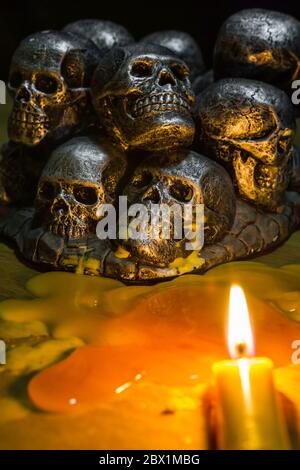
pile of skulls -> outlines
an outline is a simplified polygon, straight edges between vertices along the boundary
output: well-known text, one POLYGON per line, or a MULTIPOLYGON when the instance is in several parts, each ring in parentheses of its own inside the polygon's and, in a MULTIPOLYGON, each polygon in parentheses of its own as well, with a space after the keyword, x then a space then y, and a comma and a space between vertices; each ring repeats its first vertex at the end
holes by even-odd
POLYGON ((12 58, 8 86, 14 104, 8 122, 9 141, 2 147, 0 165, 0 235, 14 241, 20 253, 29 261, 55 268, 134 281, 172 277, 185 272, 202 272, 217 264, 258 254, 274 248, 285 240, 299 225, 299 156, 293 140, 298 109, 291 102, 292 82, 300 76, 300 23, 288 15, 260 9, 240 11, 225 21, 219 33, 214 51, 213 70, 206 70, 199 47, 189 34, 176 31, 164 31, 151 34, 136 42, 125 28, 108 21, 82 20, 69 24, 61 31, 43 31, 29 36, 20 43, 12 58), (119 195, 127 196, 129 204, 141 203, 148 207, 154 204, 204 205, 204 247, 196 252, 186 250, 185 239, 150 239, 100 240, 96 234, 97 224, 103 216, 102 204, 114 204, 117 209, 119 195))

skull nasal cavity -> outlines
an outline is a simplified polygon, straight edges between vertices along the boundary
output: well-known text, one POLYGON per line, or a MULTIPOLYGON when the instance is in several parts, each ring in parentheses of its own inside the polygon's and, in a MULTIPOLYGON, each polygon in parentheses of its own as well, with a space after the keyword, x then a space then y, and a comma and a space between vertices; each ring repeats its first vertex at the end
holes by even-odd
POLYGON ((16 98, 17 101, 22 102, 28 102, 30 99, 30 94, 28 90, 24 87, 22 87, 18 92, 16 98))
POLYGON ((61 215, 65 215, 68 211, 68 207, 65 201, 61 199, 59 200, 57 200, 53 205, 53 211, 61 215))
POLYGON ((173 85, 177 84, 176 83, 176 81, 173 75, 169 70, 165 69, 164 69, 160 71, 159 76, 159 82, 158 80, 159 85, 163 86, 168 84, 173 85))

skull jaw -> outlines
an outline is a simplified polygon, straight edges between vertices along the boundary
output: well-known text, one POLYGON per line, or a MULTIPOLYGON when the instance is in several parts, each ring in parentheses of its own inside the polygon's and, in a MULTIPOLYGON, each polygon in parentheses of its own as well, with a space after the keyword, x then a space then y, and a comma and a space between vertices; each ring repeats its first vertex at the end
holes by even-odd
POLYGON ((88 223, 84 223, 81 219, 73 215, 55 217, 50 214, 50 208, 46 206, 41 205, 37 205, 35 213, 31 223, 31 229, 43 228, 46 231, 50 232, 54 235, 61 238, 67 240, 71 239, 75 240, 82 239, 86 239, 90 231, 90 226, 88 223))
POLYGON ((245 51, 239 50, 238 62, 236 55, 236 44, 228 44, 224 47, 222 52, 218 51, 215 58, 216 79, 231 77, 241 78, 242 77, 258 80, 271 84, 286 91, 288 95, 291 94, 291 84, 293 80, 297 79, 297 57, 290 51, 285 48, 279 49, 266 48, 262 45, 258 50, 257 44, 254 46, 249 44, 245 51), (227 57, 223 62, 224 51, 227 57))
POLYGON ((161 267, 167 266, 180 256, 180 257, 184 257, 188 255, 184 248, 185 239, 174 239, 174 226, 171 221, 166 227, 166 222, 164 221, 162 226, 159 222, 158 225, 147 224, 143 229, 143 238, 137 239, 130 236, 130 233, 126 240, 120 240, 119 244, 129 252, 133 256, 143 263, 161 267))
POLYGON ((55 222, 51 222, 47 227, 50 232, 61 237, 68 239, 79 239, 86 238, 88 234, 88 230, 85 226, 77 225, 73 222, 72 224, 55 222))
POLYGON ((80 218, 80 216, 71 213, 67 215, 58 215, 56 216, 48 214, 45 218, 45 211, 47 214, 47 209, 40 207, 39 208, 33 222, 33 226, 42 226, 48 231, 55 235, 65 239, 66 240, 72 239, 74 240, 87 238, 90 231, 90 223, 84 218, 80 218))
POLYGON ((266 168, 268 172, 268 178, 263 176, 258 177, 258 165, 260 165, 254 158, 249 157, 246 163, 244 163, 239 155, 234 158, 234 169, 236 182, 239 193, 245 199, 253 203, 264 207, 269 210, 274 211, 282 202, 284 192, 288 184, 287 169, 285 173, 284 168, 267 165, 261 165, 262 168, 266 168))
POLYGON ((15 104, 8 121, 8 136, 11 141, 30 147, 34 147, 38 145, 43 141, 57 141, 64 137, 66 137, 75 131, 78 127, 82 127, 82 113, 80 109, 82 103, 78 102, 67 105, 58 107, 49 111, 31 106, 24 106, 15 104))
POLYGON ((166 111, 159 110, 145 116, 135 117, 135 118, 130 115, 124 105, 122 110, 113 108, 112 113, 114 124, 110 130, 114 135, 115 139, 119 140, 122 146, 126 150, 142 150, 147 151, 177 148, 183 146, 190 146, 194 140, 195 125, 190 112, 186 110, 182 111, 166 111))
POLYGON ((22 144, 26 146, 35 146, 39 144, 46 136, 48 132, 49 121, 46 114, 42 113, 31 113, 27 111, 23 111, 18 108, 20 107, 14 107, 8 121, 8 135, 10 140, 16 143, 22 144))
POLYGON ((174 261, 179 256, 184 256, 180 249, 180 245, 183 245, 182 241, 168 240, 137 240, 129 239, 119 244, 123 247, 133 256, 137 258, 139 262, 152 265, 159 267, 165 267, 174 261))
POLYGON ((132 137, 129 143, 129 147, 134 150, 152 150, 156 151, 173 149, 181 147, 188 147, 192 144, 194 136, 194 123, 191 117, 178 115, 174 115, 170 116, 159 116, 150 123, 146 123, 137 127, 137 132, 132 137))

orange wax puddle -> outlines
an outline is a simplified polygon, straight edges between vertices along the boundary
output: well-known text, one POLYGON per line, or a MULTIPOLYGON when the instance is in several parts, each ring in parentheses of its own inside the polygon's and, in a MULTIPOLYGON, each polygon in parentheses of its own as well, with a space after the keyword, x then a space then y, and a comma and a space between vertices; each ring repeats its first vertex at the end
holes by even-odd
POLYGON ((191 362, 181 363, 177 358, 178 350, 153 350, 148 348, 140 349, 123 346, 98 346, 88 345, 78 349, 65 360, 41 372, 32 379, 28 387, 28 393, 34 405, 45 411, 54 412, 69 412, 92 407, 112 400, 129 392, 131 388, 141 381, 145 380, 162 384, 193 385, 199 382, 199 376, 193 374, 197 360, 193 355, 185 355, 185 360, 191 362))
MULTIPOLYGON (((225 338, 226 329, 229 286, 235 276, 233 271, 224 268, 215 271, 215 275, 199 276, 189 276, 152 287, 127 287, 120 285, 106 285, 110 288, 102 291, 103 304, 100 295, 95 307, 86 309, 81 301, 80 313, 73 317, 69 315, 67 322, 56 326, 54 331, 61 335, 76 331, 79 336, 82 327, 83 336, 89 344, 79 348, 66 359, 37 374, 30 382, 28 389, 31 400, 40 409, 53 412, 67 412, 95 406, 124 396, 141 381, 179 387, 191 386, 211 381, 211 363, 228 357, 225 338), (112 313, 108 314, 110 304, 112 313)), ((257 355, 270 357, 277 366, 289 364, 292 352, 291 344, 296 338, 300 338, 300 324, 286 317, 268 302, 254 298, 252 294, 255 290, 255 278, 259 279, 257 290, 261 296, 265 293, 270 297, 273 286, 261 285, 263 275, 259 266, 250 266, 250 270, 243 272, 243 262, 238 275, 246 280, 242 284, 245 288, 254 331, 257 355)), ((299 283, 299 272, 296 280, 285 270, 266 269, 265 281, 277 272, 277 279, 271 281, 280 289, 280 281, 293 287, 293 282, 299 283)))

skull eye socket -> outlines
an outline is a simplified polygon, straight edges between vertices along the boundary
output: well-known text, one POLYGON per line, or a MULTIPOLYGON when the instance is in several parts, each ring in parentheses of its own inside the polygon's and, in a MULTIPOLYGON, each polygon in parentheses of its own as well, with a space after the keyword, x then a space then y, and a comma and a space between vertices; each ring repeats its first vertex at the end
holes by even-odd
POLYGON ((153 179, 152 175, 148 172, 144 172, 137 178, 133 181, 134 186, 140 188, 142 188, 150 185, 153 179))
POLYGON ((92 205, 96 203, 98 199, 98 195, 96 189, 92 187, 86 186, 88 187, 82 186, 76 186, 73 191, 73 194, 77 202, 81 203, 85 205, 92 205))
POLYGON ((47 94, 51 94, 57 91, 58 87, 58 84, 55 78, 44 74, 40 74, 36 77, 35 84, 36 89, 42 92, 47 94))
POLYGON ((61 73, 64 79, 67 86, 71 88, 79 88, 88 84, 84 83, 86 76, 85 78, 84 66, 82 62, 82 58, 80 54, 76 51, 72 52, 69 52, 65 57, 62 63, 61 68, 61 73))
POLYGON ((46 200, 50 200, 54 199, 55 195, 55 189, 54 185, 50 182, 45 182, 41 184, 39 190, 39 196, 44 199, 46 200))
POLYGON ((18 88, 21 84, 23 80, 22 74, 19 72, 13 72, 10 77, 9 80, 9 85, 13 88, 18 88))
POLYGON ((169 191, 172 197, 181 202, 187 202, 191 201, 192 198, 194 193, 192 188, 188 185, 183 183, 184 182, 177 181, 179 182, 174 183, 170 186, 169 191))
POLYGON ((148 77, 152 75, 152 71, 153 64, 149 62, 143 61, 135 61, 132 65, 131 69, 131 73, 133 76, 140 77, 148 77))
POLYGON ((172 72, 175 76, 177 79, 182 80, 187 76, 189 75, 189 71, 187 67, 181 64, 176 64, 178 63, 170 65, 170 68, 172 72))

